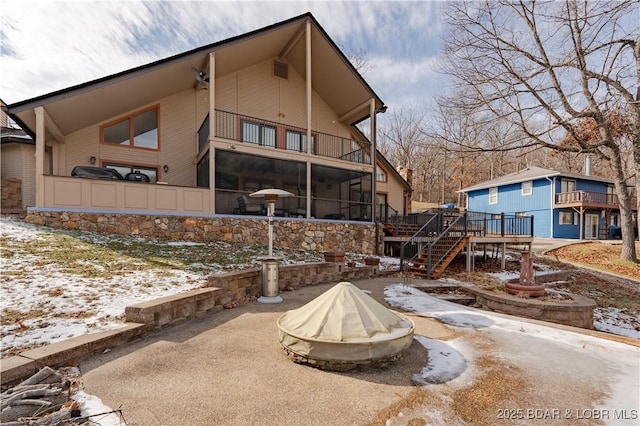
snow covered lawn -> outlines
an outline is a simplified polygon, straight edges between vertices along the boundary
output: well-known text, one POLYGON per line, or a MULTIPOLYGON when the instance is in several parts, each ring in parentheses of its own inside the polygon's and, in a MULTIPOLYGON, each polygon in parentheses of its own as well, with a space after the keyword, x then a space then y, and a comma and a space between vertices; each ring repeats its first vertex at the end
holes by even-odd
MULTIPOLYGON (((254 245, 239 246, 221 242, 201 243, 153 240, 138 237, 59 230, 27 224, 17 219, 3 216, 0 220, 0 264, 2 288, 0 302, 0 319, 1 357, 9 356, 23 350, 56 342, 87 333, 122 327, 125 306, 170 295, 204 286, 209 274, 260 266, 259 256, 266 254, 266 247, 254 245)), ((640 337, 637 327, 640 322, 640 317, 627 309, 598 308, 595 313, 595 329, 636 338, 640 337)), ((295 250, 278 250, 274 253, 284 259, 283 264, 323 261, 322 252, 295 250)), ((398 269, 398 259, 381 257, 380 269, 398 269)), ((347 253, 346 260, 362 265, 365 255, 347 253)), ((506 279, 504 273, 497 278, 506 279)))
MULTIPOLYGON (((4 217, 0 221, 0 232, 2 296, 0 300, 1 322, 0 332, 2 357, 30 348, 52 343, 87 333, 122 327, 125 306, 205 286, 208 274, 260 266, 258 256, 266 254, 266 247, 253 245, 237 246, 221 242, 199 243, 155 240, 136 237, 60 230, 27 224, 20 220, 4 217)), ((321 252, 295 250, 281 251, 276 249, 275 254, 284 258, 283 264, 323 261, 321 252)), ((396 260, 383 258, 381 264, 393 267, 396 260)), ((348 258, 355 260, 365 257, 351 254, 348 258)))

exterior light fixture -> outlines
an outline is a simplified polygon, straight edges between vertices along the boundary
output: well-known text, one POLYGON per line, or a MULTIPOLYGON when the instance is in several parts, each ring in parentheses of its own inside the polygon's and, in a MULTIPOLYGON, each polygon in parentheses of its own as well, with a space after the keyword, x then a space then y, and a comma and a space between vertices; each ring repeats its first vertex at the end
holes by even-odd
POLYGON ((163 164, 163 170, 165 173, 169 172, 169 167, 166 163, 164 166, 163 164))
POLYGON ((91 156, 89 159, 90 164, 92 164, 92 165, 96 163, 97 160, 95 156, 91 156))

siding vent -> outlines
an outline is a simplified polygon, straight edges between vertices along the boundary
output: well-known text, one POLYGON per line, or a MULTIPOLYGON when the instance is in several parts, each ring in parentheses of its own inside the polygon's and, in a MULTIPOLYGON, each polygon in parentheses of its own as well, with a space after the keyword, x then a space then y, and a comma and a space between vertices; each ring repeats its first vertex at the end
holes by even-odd
POLYGON ((274 76, 279 77, 284 79, 288 79, 288 65, 287 63, 274 60, 274 68, 273 70, 274 76))

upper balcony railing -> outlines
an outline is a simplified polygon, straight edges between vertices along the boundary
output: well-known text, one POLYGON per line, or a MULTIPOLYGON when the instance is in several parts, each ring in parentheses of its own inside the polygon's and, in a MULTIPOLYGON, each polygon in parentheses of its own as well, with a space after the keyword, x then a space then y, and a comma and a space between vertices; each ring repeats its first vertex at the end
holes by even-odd
MULTIPOLYGON (((598 207, 596 206, 619 207, 619 200, 616 194, 587 191, 571 191, 555 194, 555 205, 558 206, 564 206, 562 205, 572 206, 581 205, 598 207)), ((636 205, 635 197, 632 197, 632 206, 636 205)))
MULTIPOLYGON (((303 153, 307 153, 307 134, 306 129, 225 111, 216 110, 215 137, 272 148, 303 153)), ((324 133, 313 131, 310 152, 315 155, 333 158, 361 164, 371 164, 371 144, 367 142, 359 142, 352 139, 324 133)), ((198 132, 199 147, 201 151, 206 145, 209 135, 209 115, 207 115, 198 132)))

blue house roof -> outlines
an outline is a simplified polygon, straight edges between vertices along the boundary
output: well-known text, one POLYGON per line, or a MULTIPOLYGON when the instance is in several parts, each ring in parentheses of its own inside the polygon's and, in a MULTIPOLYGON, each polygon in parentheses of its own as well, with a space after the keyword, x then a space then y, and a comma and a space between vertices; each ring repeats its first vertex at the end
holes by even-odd
POLYGON ((517 172, 509 174, 490 180, 485 181, 462 189, 456 192, 466 193, 472 191, 522 182, 544 178, 558 176, 569 177, 579 179, 591 180, 600 182, 613 183, 612 180, 600 177, 587 175, 568 173, 562 173, 558 171, 535 166, 531 166, 517 172))

